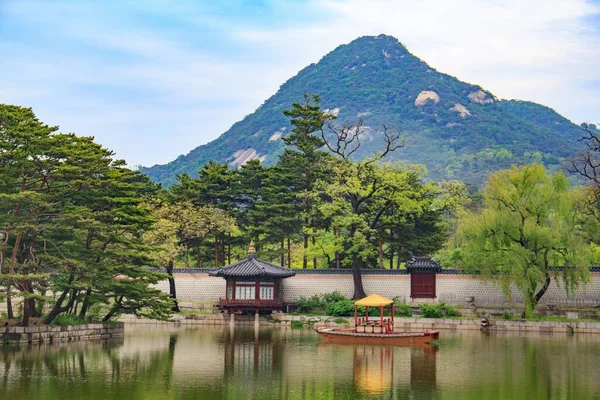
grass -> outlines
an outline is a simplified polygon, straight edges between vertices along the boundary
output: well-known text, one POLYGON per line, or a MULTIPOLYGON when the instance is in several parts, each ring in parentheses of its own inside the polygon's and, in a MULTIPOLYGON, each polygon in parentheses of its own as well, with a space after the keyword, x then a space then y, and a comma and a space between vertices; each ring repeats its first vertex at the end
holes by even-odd
POLYGON ((342 318, 338 318, 333 321, 337 324, 344 324, 346 325, 350 323, 348 320, 342 318))
POLYGON ((302 321, 301 321, 293 320, 295 321, 291 321, 291 327, 294 328, 302 328, 304 325, 302 321))
POLYGON ((65 314, 64 313, 59 315, 54 319, 50 325, 55 326, 66 326, 81 325, 95 322, 92 317, 81 318, 77 315, 65 314))

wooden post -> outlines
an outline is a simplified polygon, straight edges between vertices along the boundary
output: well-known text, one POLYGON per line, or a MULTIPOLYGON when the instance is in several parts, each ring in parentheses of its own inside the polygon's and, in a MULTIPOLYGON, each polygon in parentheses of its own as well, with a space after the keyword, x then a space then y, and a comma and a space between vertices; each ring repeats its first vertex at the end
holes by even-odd
POLYGON ((383 319, 384 321, 383 310, 383 306, 380 306, 380 319, 381 333, 384 333, 384 326, 383 319))
POLYGON ((391 331, 393 334, 394 330, 394 318, 395 312, 394 308, 395 304, 393 303, 392 304, 391 312, 392 310, 391 320, 391 331))

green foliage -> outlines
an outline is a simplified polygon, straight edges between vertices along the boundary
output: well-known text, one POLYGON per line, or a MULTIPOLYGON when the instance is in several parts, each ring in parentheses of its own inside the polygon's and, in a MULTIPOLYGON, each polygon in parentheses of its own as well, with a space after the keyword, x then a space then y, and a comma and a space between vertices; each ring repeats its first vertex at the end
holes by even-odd
POLYGON ((333 321, 337 324, 349 325, 347 324, 351 323, 346 319, 342 318, 338 318, 333 321))
POLYGON ((61 314, 52 321, 51 325, 58 326, 67 326, 87 324, 94 322, 98 322, 95 320, 90 316, 83 318, 77 315, 69 314, 61 314))
POLYGON ((461 216, 453 244, 461 249, 460 256, 454 260, 470 272, 475 272, 500 283, 506 295, 511 294, 511 285, 515 286, 524 297, 525 307, 524 315, 530 317, 539 301, 543 297, 553 278, 564 287, 567 293, 571 293, 581 284, 589 279, 589 265, 591 258, 589 240, 581 231, 587 217, 577 208, 577 194, 569 190, 567 178, 561 172, 549 176, 542 165, 535 164, 523 167, 516 167, 492 174, 484 190, 484 209, 480 212, 466 212, 461 216))
POLYGON ((397 301, 397 299, 394 299, 394 313, 396 316, 407 317, 411 317, 413 313, 411 308, 408 304, 401 302, 397 301))
POLYGON ((162 277, 143 268, 149 261, 149 249, 141 239, 142 234, 152 228, 153 221, 148 210, 143 205, 144 199, 155 194, 158 188, 143 174, 126 168, 124 161, 113 159, 113 153, 94 142, 93 138, 57 133, 57 127, 48 127, 38 120, 30 109, 0 104, 0 228, 6 236, 0 247, 0 284, 11 289, 11 294, 24 297, 21 323, 28 326, 29 318, 40 311, 39 305, 50 300, 45 294, 49 292, 57 294, 43 322, 49 323, 65 312, 75 313, 75 304, 80 305, 79 316, 83 319, 91 306, 98 303, 113 307, 104 318, 123 313, 131 313, 164 319, 170 315, 163 308, 170 303, 163 293, 152 287, 162 277))
POLYGON ((451 305, 449 305, 443 302, 438 303, 432 303, 434 304, 425 303, 420 306, 420 310, 423 317, 430 318, 460 317, 461 315, 457 308, 451 305))
POLYGON ((321 297, 324 303, 327 304, 340 301, 347 300, 347 298, 338 291, 333 291, 335 292, 326 293, 321 295, 321 297))
POLYGON ((304 324, 303 323, 302 321, 294 320, 292 321, 291 322, 291 327, 294 328, 302 328, 304 324))
POLYGON ((298 301, 298 307, 300 311, 313 311, 320 310, 324 309, 327 305, 323 299, 320 295, 312 295, 314 296, 307 297, 301 296, 298 301))
POLYGON ((512 312, 511 314, 510 310, 505 310, 502 315, 502 318, 505 320, 511 320, 512 318, 512 312))
MULTIPOLYGON (((326 310, 326 314, 330 316, 337 316, 350 317, 354 316, 354 301, 346 299, 347 300, 342 300, 332 303, 327 304, 326 310)), ((377 307, 369 307, 369 316, 380 316, 380 309, 377 307)), ((366 316, 366 311, 365 307, 360 306, 357 310, 357 316, 366 316)))
POLYGON ((298 305, 300 311, 304 311, 308 312, 315 311, 323 311, 331 304, 343 301, 347 301, 349 300, 338 291, 334 291, 334 292, 322 294, 318 294, 308 297, 301 296, 299 300, 298 305))
POLYGON ((581 136, 578 127, 548 107, 526 101, 500 100, 478 86, 463 82, 454 77, 439 72, 412 54, 393 37, 381 35, 361 37, 346 45, 339 46, 316 64, 308 66, 286 82, 254 112, 235 124, 215 141, 199 147, 170 163, 141 169, 155 181, 168 185, 175 184, 177 175, 198 173, 198 168, 212 159, 222 163, 229 162, 235 151, 253 149, 270 164, 277 163, 277 156, 283 152, 285 144, 281 139, 272 140, 273 134, 278 133, 284 137, 293 127, 281 111, 302 98, 306 92, 320 94, 322 108, 331 110, 340 109, 336 123, 340 126, 355 119, 360 113, 369 129, 355 159, 364 160, 380 150, 382 141, 381 125, 402 127, 409 145, 393 154, 390 159, 426 165, 433 179, 458 179, 479 185, 491 171, 507 168, 514 164, 541 162, 548 167, 560 170, 564 158, 574 155, 579 146, 576 140, 581 136), (439 95, 439 102, 429 101, 418 107, 414 103, 419 93, 430 89, 439 95), (482 105, 467 96, 481 90, 487 101, 482 105), (471 115, 463 115, 453 110, 456 105, 464 106, 471 115))
MULTIPOLYGON (((331 303, 327 304, 326 310, 326 314, 330 316, 344 316, 348 317, 354 315, 354 301, 350 300, 344 300, 331 303)), ((362 311, 364 316, 364 308, 362 311)))

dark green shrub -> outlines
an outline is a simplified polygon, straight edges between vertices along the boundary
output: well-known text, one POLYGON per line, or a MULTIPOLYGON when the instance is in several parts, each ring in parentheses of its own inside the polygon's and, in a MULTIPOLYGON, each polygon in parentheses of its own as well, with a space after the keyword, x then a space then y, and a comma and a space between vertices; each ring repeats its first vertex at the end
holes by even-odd
MULTIPOLYGON (((326 311, 327 315, 334 316, 354 316, 354 302, 351 300, 342 300, 327 304, 326 311)), ((363 314, 364 316, 364 309, 363 314)))
POLYGON ((334 292, 323 294, 321 295, 322 301, 326 304, 345 300, 349 300, 338 291, 334 291, 334 292))
POLYGON ((304 312, 311 311, 320 310, 324 309, 326 304, 319 295, 314 295, 310 297, 300 297, 298 303, 298 307, 300 311, 306 311, 304 312))
MULTIPOLYGON (((329 303, 326 308, 327 315, 334 316, 345 316, 349 317, 354 316, 354 300, 343 300, 332 303, 329 303)), ((380 316, 380 309, 377 307, 369 308, 369 316, 372 317, 380 316)), ((365 307, 358 307, 357 312, 358 316, 365 316, 366 312, 365 307)))
POLYGON ((503 319, 508 320, 510 320, 512 317, 512 315, 509 310, 505 310, 502 315, 503 319))
POLYGON ((440 318, 443 316, 442 311, 438 304, 431 304, 425 303, 420 306, 420 310, 422 315, 427 318, 440 318))
POLYGON ((293 320, 295 321, 291 321, 291 327, 294 328, 302 328, 303 326, 303 322, 301 321, 293 320))
POLYGON ((412 309, 408 304, 404 303, 395 303, 394 306, 395 307, 394 314, 397 316, 408 317, 412 316, 412 309))
POLYGON ((420 306, 421 313, 424 317, 429 318, 457 317, 461 315, 457 307, 449 305, 445 303, 441 302, 442 303, 432 304, 425 303, 420 306))
POLYGON ((341 301, 350 301, 338 291, 333 292, 319 295, 315 295, 308 297, 300 297, 298 303, 298 307, 300 311, 308 312, 315 311, 325 311, 328 305, 334 303, 341 301))
POLYGON ((451 317, 460 317, 461 313, 460 312, 456 306, 449 305, 444 303, 440 303, 440 306, 441 304, 443 310, 444 316, 451 317))

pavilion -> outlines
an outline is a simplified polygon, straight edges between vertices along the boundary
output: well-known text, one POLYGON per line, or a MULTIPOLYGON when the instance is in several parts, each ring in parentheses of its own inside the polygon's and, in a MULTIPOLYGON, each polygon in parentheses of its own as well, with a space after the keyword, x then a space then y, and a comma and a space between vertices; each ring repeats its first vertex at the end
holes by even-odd
POLYGON ((223 277, 226 281, 226 290, 225 297, 219 299, 218 307, 222 310, 230 313, 247 312, 254 313, 280 311, 283 305, 282 280, 295 275, 293 270, 272 264, 257 258, 253 242, 251 241, 247 257, 235 263, 209 272, 210 276, 223 277))

